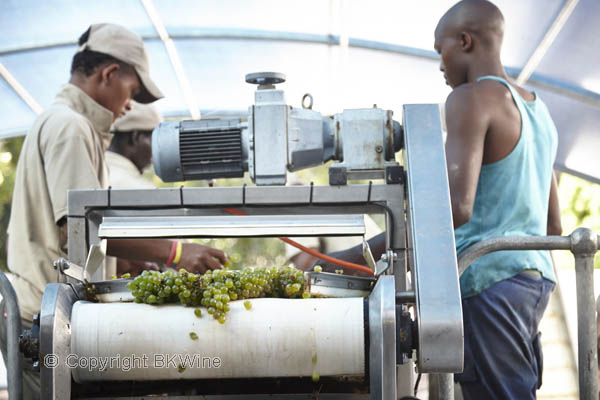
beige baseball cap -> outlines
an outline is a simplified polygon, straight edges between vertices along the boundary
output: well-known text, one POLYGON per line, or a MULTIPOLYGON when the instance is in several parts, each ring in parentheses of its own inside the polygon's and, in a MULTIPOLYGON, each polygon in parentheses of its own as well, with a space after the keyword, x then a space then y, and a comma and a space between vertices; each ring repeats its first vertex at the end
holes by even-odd
POLYGON ((149 104, 142 104, 135 102, 131 103, 132 108, 114 122, 111 130, 121 132, 144 131, 153 131, 162 121, 160 114, 154 106, 149 104))
POLYGON ((150 79, 148 56, 146 48, 141 37, 128 29, 120 25, 105 23, 91 25, 88 40, 80 46, 78 53, 86 49, 106 54, 132 66, 135 70, 141 82, 141 88, 140 93, 133 99, 141 103, 150 103, 164 97, 164 96, 155 83, 150 79))

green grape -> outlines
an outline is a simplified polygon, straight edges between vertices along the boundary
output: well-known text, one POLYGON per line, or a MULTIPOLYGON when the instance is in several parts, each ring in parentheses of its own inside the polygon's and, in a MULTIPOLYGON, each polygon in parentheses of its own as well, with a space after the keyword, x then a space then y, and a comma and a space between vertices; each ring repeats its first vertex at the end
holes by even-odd
POLYGON ((198 339, 198 335, 194 332, 190 332, 189 335, 192 340, 196 340, 198 339))
POLYGON ((312 381, 315 383, 319 382, 320 378, 320 375, 318 371, 313 371, 312 376, 312 381))
POLYGON ((195 309, 194 312, 195 316, 199 318, 203 317, 202 316, 202 311, 199 309, 195 309))
MULTIPOLYGON (((302 272, 293 268, 285 267, 278 268, 273 267, 264 269, 245 268, 241 270, 222 270, 208 271, 203 275, 189 273, 182 269, 177 272, 168 271, 163 273, 156 271, 146 271, 127 284, 136 302, 151 304, 178 303, 186 306, 197 307, 202 306, 208 308, 207 312, 212 315, 214 319, 224 321, 231 308, 230 301, 244 300, 244 307, 251 310, 251 303, 247 299, 266 297, 310 298, 310 293, 304 291, 305 278, 302 272)), ((193 312, 199 317, 203 314, 199 308, 193 312)))
POLYGON ((318 273, 322 272, 322 267, 320 265, 316 265, 313 269, 315 273, 316 272, 318 273))
POLYGON ((222 316, 219 316, 218 320, 219 324, 224 324, 226 320, 225 316, 224 315, 220 315, 222 316))

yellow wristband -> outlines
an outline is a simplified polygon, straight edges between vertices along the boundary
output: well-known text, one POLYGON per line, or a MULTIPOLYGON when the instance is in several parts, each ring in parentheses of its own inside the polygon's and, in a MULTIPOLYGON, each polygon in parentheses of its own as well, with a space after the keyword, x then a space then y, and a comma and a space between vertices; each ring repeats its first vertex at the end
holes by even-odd
POLYGON ((180 242, 177 243, 176 253, 172 263, 174 265, 172 266, 177 266, 181 258, 182 252, 182 243, 180 242))

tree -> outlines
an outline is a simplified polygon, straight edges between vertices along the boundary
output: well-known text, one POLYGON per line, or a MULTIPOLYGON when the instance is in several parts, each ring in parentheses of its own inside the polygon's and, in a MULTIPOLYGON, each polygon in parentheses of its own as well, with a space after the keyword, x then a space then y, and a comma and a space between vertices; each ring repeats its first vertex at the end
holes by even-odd
POLYGON ((16 167, 24 137, 9 139, 0 141, 0 268, 5 271, 7 270, 6 264, 7 252, 7 231, 10 215, 12 196, 16 171, 16 167))

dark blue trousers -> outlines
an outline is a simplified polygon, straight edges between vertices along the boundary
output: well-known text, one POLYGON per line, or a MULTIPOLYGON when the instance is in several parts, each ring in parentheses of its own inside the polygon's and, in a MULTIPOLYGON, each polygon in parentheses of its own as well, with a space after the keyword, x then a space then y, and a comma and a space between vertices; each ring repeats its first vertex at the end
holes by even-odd
POLYGON ((538 327, 549 300, 550 294, 554 287, 554 283, 545 279, 537 279, 520 274, 495 284, 478 295, 462 300, 464 324, 465 346, 465 365, 463 373, 455 375, 455 380, 460 383, 465 400, 494 399, 535 399, 537 389, 541 386, 542 366, 542 353, 540 335, 538 327))

